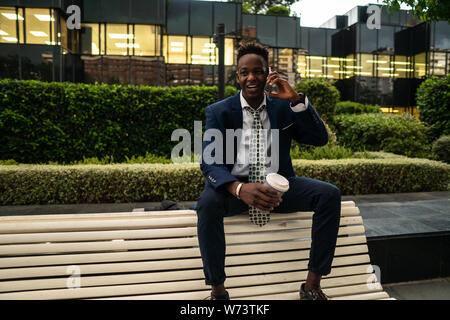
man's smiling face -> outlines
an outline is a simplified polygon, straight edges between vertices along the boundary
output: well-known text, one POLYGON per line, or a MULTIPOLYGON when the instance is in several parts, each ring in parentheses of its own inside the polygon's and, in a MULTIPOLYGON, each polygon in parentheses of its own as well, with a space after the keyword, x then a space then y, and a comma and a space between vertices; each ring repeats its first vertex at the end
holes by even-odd
POLYGON ((236 73, 236 79, 240 86, 241 87, 243 96, 249 104, 253 107, 257 107, 264 97, 264 89, 268 73, 268 67, 262 56, 255 54, 246 54, 239 59, 238 66, 238 70, 236 73), (256 106, 252 105, 256 103, 256 106))

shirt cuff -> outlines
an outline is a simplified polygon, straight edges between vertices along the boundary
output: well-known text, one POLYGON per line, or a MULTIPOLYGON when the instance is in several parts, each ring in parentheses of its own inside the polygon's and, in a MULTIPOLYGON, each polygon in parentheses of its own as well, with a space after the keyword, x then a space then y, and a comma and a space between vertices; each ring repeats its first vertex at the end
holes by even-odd
POLYGON ((308 99, 305 95, 305 103, 299 103, 293 107, 291 103, 291 108, 293 112, 302 112, 306 110, 309 102, 308 103, 308 99))

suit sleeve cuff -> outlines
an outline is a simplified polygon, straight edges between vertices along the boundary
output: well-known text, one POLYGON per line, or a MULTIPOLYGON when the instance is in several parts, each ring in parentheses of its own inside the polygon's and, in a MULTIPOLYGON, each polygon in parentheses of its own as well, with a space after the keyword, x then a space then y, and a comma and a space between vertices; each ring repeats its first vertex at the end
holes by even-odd
POLYGON ((291 103, 291 108, 293 112, 302 112, 306 110, 308 105, 308 99, 305 95, 305 103, 299 103, 293 107, 291 103))

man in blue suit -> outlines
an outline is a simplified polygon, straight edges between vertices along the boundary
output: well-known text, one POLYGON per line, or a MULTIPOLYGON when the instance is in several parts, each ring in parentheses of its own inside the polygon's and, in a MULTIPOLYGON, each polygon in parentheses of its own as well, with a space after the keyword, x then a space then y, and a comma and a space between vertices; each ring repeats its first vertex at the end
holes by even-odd
POLYGON ((205 150, 210 150, 212 141, 204 141, 201 169, 206 179, 206 184, 197 204, 198 224, 198 236, 206 284, 212 286, 211 299, 230 299, 224 284, 226 277, 224 269, 225 261, 225 242, 223 218, 247 211, 251 207, 274 213, 284 213, 300 211, 314 211, 312 229, 312 237, 307 279, 300 287, 300 298, 313 300, 328 299, 319 286, 321 277, 330 273, 337 237, 340 217, 341 199, 340 190, 335 186, 326 182, 308 178, 295 176, 290 156, 291 139, 295 139, 299 143, 322 146, 328 142, 328 135, 322 120, 306 97, 302 94, 297 92, 275 72, 269 72, 268 50, 254 41, 240 46, 238 54, 236 78, 241 88, 241 93, 206 107, 206 123, 205 130, 214 129, 222 134, 224 141, 224 149, 213 155, 221 157, 218 161, 204 161, 205 150), (266 174, 272 170, 288 179, 290 188, 281 198, 273 197, 277 192, 261 183, 249 183, 249 164, 242 161, 249 152, 250 142, 245 139, 238 139, 237 145, 232 141, 234 148, 233 163, 227 163, 227 129, 244 130, 251 129, 255 110, 259 115, 260 123, 265 130, 278 129, 278 141, 267 142, 267 153, 277 142, 279 147, 279 165, 267 167, 266 174), (264 91, 266 84, 277 85, 278 89, 277 93, 268 93, 264 91))

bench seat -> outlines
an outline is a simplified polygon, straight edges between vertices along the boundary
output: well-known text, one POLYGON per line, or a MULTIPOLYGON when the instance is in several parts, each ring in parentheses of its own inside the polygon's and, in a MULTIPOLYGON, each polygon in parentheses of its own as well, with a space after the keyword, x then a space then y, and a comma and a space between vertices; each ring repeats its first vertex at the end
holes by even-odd
MULTIPOLYGON (((205 285, 196 229, 197 218, 195 210, 178 210, 174 211, 159 211, 19 216, 0 216, 0 299, 152 299, 169 300, 173 299, 194 300, 207 298, 210 292, 209 286, 205 285)), ((288 214, 272 214, 270 223, 261 228, 249 223, 248 214, 224 218, 227 245, 226 264, 227 286, 231 299, 284 299, 299 299, 299 285, 306 279, 310 245, 310 238, 313 212, 299 212, 288 214)), ((342 202, 340 226, 336 250, 331 273, 322 279, 321 285, 325 293, 333 299, 390 299, 376 278, 370 262, 362 218, 353 201, 342 202)))

